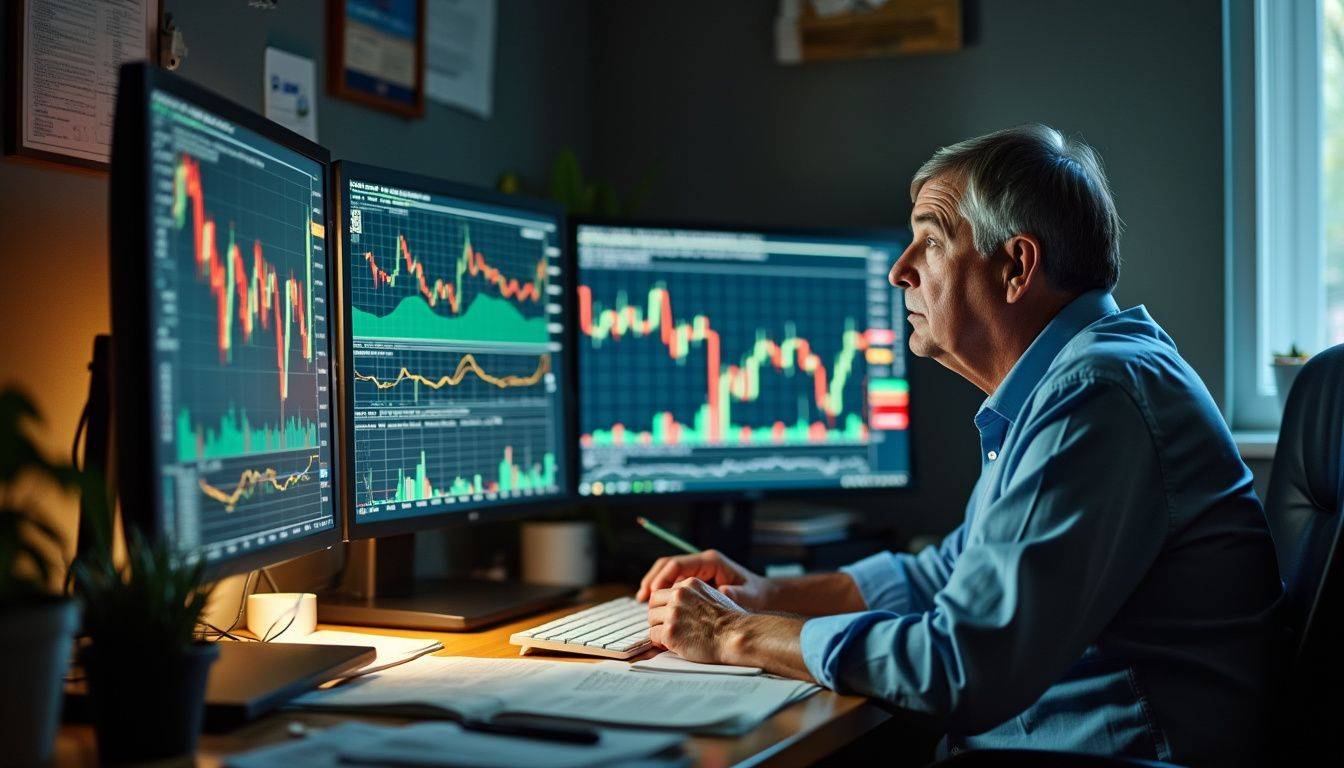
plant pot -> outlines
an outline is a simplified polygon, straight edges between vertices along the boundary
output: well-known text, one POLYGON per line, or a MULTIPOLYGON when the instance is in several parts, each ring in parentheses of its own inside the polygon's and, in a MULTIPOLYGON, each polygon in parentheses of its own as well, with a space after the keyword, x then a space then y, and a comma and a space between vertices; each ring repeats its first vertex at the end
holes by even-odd
POLYGON ((1298 374, 1307 361, 1308 357, 1275 356, 1272 366, 1278 399, 1282 410, 1286 403, 1290 389, 1298 374))
POLYGON ((195 751, 203 717, 205 688, 210 667, 219 655, 219 649, 214 643, 195 643, 175 653, 156 655, 134 645, 101 643, 95 638, 82 656, 88 678, 100 763, 130 762, 181 756, 195 751))
POLYGON ((59 726, 64 679, 68 669, 73 639, 79 625, 79 606, 76 601, 64 598, 44 597, 0 607, 0 717, 0 743, 3 747, 0 763, 7 765, 37 765, 50 761, 56 731, 59 726))

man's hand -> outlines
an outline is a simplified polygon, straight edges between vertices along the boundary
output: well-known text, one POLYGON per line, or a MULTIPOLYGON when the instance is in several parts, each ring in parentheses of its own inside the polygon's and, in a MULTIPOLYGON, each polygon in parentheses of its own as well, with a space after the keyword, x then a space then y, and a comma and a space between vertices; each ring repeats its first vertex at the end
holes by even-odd
POLYGON ((688 661, 707 663, 732 663, 727 647, 734 622, 750 616, 745 610, 719 591, 697 578, 687 578, 666 589, 660 589, 653 592, 649 601, 649 637, 655 644, 672 651, 688 661))
POLYGON ((800 635, 805 620, 800 617, 749 613, 718 590, 696 578, 687 578, 669 588, 655 591, 649 601, 650 640, 690 661, 760 667, 768 672, 804 680, 812 680, 801 654, 800 635))
POLYGON ((774 586, 770 580, 753 573, 715 550, 708 550, 698 554, 659 558, 648 571, 642 580, 635 599, 644 602, 656 591, 668 588, 680 581, 691 578, 711 584, 734 603, 748 610, 755 611, 767 610, 769 601, 773 598, 774 586))

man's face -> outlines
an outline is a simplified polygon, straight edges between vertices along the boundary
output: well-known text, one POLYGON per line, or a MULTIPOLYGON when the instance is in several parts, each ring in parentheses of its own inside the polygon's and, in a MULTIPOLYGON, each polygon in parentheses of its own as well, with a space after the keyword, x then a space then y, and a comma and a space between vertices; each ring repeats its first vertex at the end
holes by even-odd
POLYGON ((891 284, 905 289, 904 300, 912 328, 909 337, 910 348, 917 355, 936 359, 955 370, 965 367, 963 361, 973 362, 978 345, 986 341, 984 330, 992 322, 995 309, 1002 299, 1001 260, 993 257, 985 258, 974 247, 971 226, 958 211, 963 186, 960 181, 941 176, 928 180, 919 191, 911 216, 913 241, 888 273, 891 284))

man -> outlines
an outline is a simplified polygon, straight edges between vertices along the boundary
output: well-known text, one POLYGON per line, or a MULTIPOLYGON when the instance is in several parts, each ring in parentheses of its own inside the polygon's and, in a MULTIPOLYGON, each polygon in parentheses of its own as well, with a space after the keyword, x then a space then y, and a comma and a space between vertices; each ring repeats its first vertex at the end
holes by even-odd
POLYGON ((983 747, 1053 749, 1221 765, 1254 762, 1263 733, 1273 616, 1281 591, 1272 543, 1251 478, 1206 388, 1143 306, 1120 311, 1110 294, 1118 278, 1120 225, 1100 163, 1091 149, 1043 125, 1009 129, 941 149, 917 172, 911 185, 913 242, 890 270, 889 281, 904 289, 913 352, 939 361, 988 394, 973 421, 980 434, 982 470, 961 525, 940 544, 917 555, 882 553, 832 574, 764 580, 717 553, 659 559, 645 576, 638 597, 649 602, 650 636, 656 643, 694 661, 752 665, 931 715, 947 729, 946 751, 983 747))

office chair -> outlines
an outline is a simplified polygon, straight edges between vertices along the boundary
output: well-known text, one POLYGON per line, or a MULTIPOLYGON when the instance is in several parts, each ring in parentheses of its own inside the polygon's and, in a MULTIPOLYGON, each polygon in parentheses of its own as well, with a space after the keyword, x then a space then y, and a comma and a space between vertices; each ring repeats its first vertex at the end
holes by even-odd
POLYGON ((1344 347, 1343 343, 1317 354, 1300 372, 1287 398, 1265 503, 1285 591, 1284 621, 1289 631, 1281 656, 1280 687, 1274 712, 1273 745, 1279 756, 1320 758, 1326 755, 1344 756, 1337 733, 1344 710, 1337 702, 1344 671, 1340 653, 1344 637, 1344 548, 1340 542, 1344 527, 1344 347))

